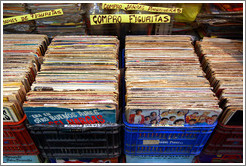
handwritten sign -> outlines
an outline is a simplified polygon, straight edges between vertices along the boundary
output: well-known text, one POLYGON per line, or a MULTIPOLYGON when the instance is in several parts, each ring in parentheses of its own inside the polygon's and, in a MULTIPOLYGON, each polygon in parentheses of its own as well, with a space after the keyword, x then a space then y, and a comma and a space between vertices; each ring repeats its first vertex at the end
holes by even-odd
POLYGON ((90 19, 91 25, 112 24, 121 23, 170 23, 170 16, 165 14, 101 14, 99 15, 90 15, 90 19))
POLYGON ((120 9, 128 11, 129 10, 136 10, 143 11, 154 12, 171 13, 182 13, 182 8, 172 8, 156 7, 148 6, 144 5, 134 4, 112 3, 103 3, 102 5, 102 9, 120 9))
POLYGON ((32 20, 43 18, 50 17, 54 16, 63 15, 63 13, 62 9, 56 9, 54 10, 46 11, 33 14, 21 15, 22 16, 11 17, 3 19, 3 25, 13 24, 15 23, 27 21, 32 20))

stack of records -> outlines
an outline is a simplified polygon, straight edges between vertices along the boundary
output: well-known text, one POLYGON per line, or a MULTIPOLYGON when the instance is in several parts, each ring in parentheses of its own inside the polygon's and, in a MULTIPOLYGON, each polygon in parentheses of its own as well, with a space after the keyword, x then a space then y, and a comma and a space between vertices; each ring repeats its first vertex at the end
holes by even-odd
POLYGON ((220 119, 221 123, 225 125, 243 125, 243 63, 243 42, 237 40, 214 38, 204 38, 202 42, 197 42, 196 47, 201 60, 202 66, 205 72, 207 77, 214 88, 214 91, 220 100, 220 105, 224 110, 224 111, 220 119))
POLYGON ((3 122, 17 122, 22 119, 23 115, 23 111, 22 106, 23 103, 26 98, 26 94, 30 89, 30 87, 33 82, 40 67, 41 61, 43 54, 40 52, 44 52, 46 47, 47 43, 47 36, 43 35, 31 35, 24 34, 26 35, 16 34, 11 35, 9 34, 4 34, 3 39, 4 43, 3 44, 3 116, 3 122), (44 50, 40 51, 41 46, 44 50))
MULTIPOLYGON (((3 6, 3 18, 6 18, 18 16, 29 14, 31 13, 27 10, 25 3, 4 3, 3 6)), ((5 25, 3 27, 4 33, 30 33, 34 31, 35 29, 35 21, 28 21, 24 22, 17 23, 5 25)))
POLYGON ((150 124, 156 126, 164 126, 169 125, 173 126, 180 125, 211 125, 216 121, 221 111, 218 105, 218 100, 214 95, 207 79, 205 78, 198 59, 194 51, 190 36, 168 36, 163 36, 126 36, 126 53, 125 57, 126 61, 126 115, 128 123, 137 124, 150 124))
POLYGON ((118 92, 119 78, 120 76, 118 68, 118 52, 119 42, 116 37, 104 36, 56 36, 52 41, 45 55, 45 58, 40 71, 37 76, 36 80, 27 96, 27 102, 24 103, 24 110, 31 125, 32 124, 79 124, 112 123, 116 123, 118 119, 118 92))
POLYGON ((242 39, 243 37, 243 5, 242 3, 238 3, 228 4, 221 3, 219 4, 204 4, 204 7, 201 13, 197 16, 196 20, 199 25, 200 25, 199 33, 201 37, 205 36, 212 37, 214 36, 222 38, 238 39, 242 39))
POLYGON ((52 38, 56 35, 77 35, 75 34, 81 35, 85 34, 85 24, 82 16, 85 12, 82 7, 81 4, 75 3, 65 3, 67 4, 59 3, 54 4, 50 3, 46 4, 47 3, 35 4, 30 4, 32 3, 28 4, 28 10, 29 8, 32 14, 40 12, 53 10, 58 9, 62 9, 63 11, 63 15, 58 16, 48 17, 41 19, 36 20, 37 32, 41 34, 47 34, 48 36, 52 38))
POLYGON ((172 30, 172 34, 180 33, 190 31, 194 29, 194 26, 193 28, 192 23, 180 22, 174 22, 173 25, 172 30))

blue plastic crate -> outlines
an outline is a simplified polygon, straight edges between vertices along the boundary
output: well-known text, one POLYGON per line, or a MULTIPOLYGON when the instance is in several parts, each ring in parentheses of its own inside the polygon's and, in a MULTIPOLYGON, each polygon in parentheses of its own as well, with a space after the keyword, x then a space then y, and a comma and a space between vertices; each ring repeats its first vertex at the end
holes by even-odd
POLYGON ((192 163, 194 159, 195 155, 150 155, 148 156, 144 155, 140 155, 136 156, 126 155, 126 163, 192 163))
POLYGON ((124 130, 124 151, 126 155, 199 155, 210 136, 214 129, 217 124, 216 121, 213 125, 191 126, 187 126, 183 127, 178 126, 166 127, 156 127, 132 124, 131 124, 126 121, 124 113, 123 114, 123 120, 125 125, 124 130))

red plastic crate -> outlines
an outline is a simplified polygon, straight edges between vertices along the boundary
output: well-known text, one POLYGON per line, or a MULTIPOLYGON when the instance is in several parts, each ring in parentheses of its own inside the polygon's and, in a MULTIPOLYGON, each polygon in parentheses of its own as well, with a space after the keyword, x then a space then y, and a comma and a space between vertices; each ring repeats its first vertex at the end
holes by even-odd
POLYGON ((201 163, 243 163, 243 155, 237 154, 224 154, 212 155, 204 153, 201 153, 198 157, 198 161, 201 163))
POLYGON ((219 122, 217 126, 214 131, 214 132, 211 137, 203 151, 204 152, 208 154, 231 154, 243 154, 243 126, 233 126, 223 125, 220 123, 219 122))
POLYGON ((192 163, 200 163, 199 156, 195 156, 192 163))
POLYGON ((40 153, 39 152, 36 146, 28 132, 25 125, 26 121, 26 116, 25 114, 23 118, 21 121, 17 122, 4 122, 3 125, 3 155, 5 156, 9 156, 9 155, 13 156, 20 155, 37 155, 40 153))

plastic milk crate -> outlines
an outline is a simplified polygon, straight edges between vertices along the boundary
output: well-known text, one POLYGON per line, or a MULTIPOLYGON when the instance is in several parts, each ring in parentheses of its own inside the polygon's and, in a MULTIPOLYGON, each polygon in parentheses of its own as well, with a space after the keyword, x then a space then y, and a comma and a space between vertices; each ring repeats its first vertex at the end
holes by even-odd
POLYGON ((213 155, 220 154, 228 154, 232 155, 233 154, 238 155, 242 155, 243 153, 243 126, 237 126, 223 125, 219 123, 216 127, 214 131, 202 152, 213 155))
POLYGON ((110 158, 119 157, 121 153, 121 125, 113 123, 115 124, 98 124, 76 125, 26 125, 36 143, 36 144, 40 151, 40 154, 45 158, 74 158, 74 159, 83 157, 84 158, 110 158))
POLYGON ((227 153, 221 154, 216 154, 218 155, 211 154, 207 154, 203 152, 198 156, 197 155, 197 160, 201 163, 243 163, 243 155, 241 154, 225 154, 227 153))
POLYGON ((3 155, 6 156, 14 156, 21 155, 19 156, 26 155, 37 155, 40 153, 39 152, 36 146, 28 132, 28 131, 25 125, 26 121, 26 114, 22 119, 21 121, 17 122, 3 122, 3 155))
POLYGON ((123 113, 123 118, 125 126, 124 131, 124 151, 126 155, 147 155, 145 156, 152 155, 199 155, 204 146, 209 138, 217 123, 216 121, 213 125, 192 126, 188 126, 182 127, 184 126, 176 127, 178 126, 166 127, 156 127, 140 125, 132 124, 128 123, 125 118, 125 116, 123 113))
POLYGON ((126 163, 192 163, 194 161, 195 155, 147 155, 149 156, 143 155, 135 155, 137 156, 131 155, 126 155, 126 163))

